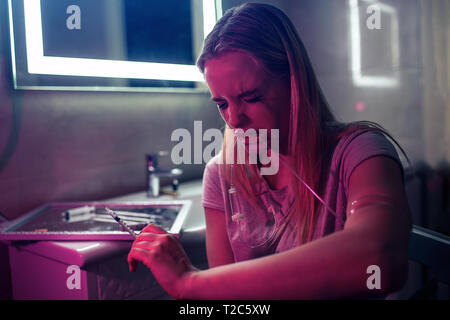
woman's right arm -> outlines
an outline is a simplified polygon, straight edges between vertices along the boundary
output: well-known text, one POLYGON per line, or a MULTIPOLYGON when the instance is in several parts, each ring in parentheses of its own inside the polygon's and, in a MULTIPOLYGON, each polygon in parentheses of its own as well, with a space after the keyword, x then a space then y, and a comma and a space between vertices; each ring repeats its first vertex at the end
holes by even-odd
POLYGON ((206 245, 209 268, 211 268, 223 265, 234 263, 234 257, 228 237, 226 226, 225 213, 222 211, 205 207, 206 231, 206 245))

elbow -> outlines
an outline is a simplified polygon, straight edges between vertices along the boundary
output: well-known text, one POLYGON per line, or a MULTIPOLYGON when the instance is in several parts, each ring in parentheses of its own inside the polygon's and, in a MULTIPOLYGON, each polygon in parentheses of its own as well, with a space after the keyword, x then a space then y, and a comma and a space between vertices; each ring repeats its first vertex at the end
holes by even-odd
POLYGON ((381 251, 379 263, 381 274, 381 283, 380 294, 386 295, 399 290, 403 288, 407 281, 408 277, 408 255, 407 250, 389 249, 385 248, 385 249, 381 251))
POLYGON ((406 258, 405 261, 396 265, 392 267, 389 278, 388 292, 386 293, 391 293, 402 289, 405 285, 407 281, 408 277, 408 261, 406 258))

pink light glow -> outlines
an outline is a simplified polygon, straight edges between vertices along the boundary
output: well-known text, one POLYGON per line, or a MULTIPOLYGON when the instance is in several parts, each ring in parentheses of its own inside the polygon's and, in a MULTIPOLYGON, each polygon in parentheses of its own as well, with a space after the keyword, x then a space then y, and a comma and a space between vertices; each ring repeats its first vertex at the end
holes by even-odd
POLYGON ((361 101, 359 101, 355 103, 355 110, 359 112, 361 112, 365 110, 366 108, 365 103, 361 101))

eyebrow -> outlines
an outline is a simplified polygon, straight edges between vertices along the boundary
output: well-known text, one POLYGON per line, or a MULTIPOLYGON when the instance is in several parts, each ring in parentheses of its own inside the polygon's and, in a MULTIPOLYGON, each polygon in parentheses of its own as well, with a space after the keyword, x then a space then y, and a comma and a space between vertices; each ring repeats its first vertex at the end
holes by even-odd
MULTIPOLYGON (((238 99, 242 99, 240 98, 251 96, 255 94, 260 92, 260 91, 257 87, 256 89, 248 90, 245 91, 237 95, 238 99)), ((221 98, 211 97, 211 100, 215 102, 221 101, 225 100, 221 98)))

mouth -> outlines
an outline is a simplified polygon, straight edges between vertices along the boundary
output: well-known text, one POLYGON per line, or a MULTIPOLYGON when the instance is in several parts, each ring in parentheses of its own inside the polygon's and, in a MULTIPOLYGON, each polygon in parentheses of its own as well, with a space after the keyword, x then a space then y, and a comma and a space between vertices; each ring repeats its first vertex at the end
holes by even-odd
MULTIPOLYGON (((244 142, 245 146, 257 146, 259 145, 264 146, 264 143, 261 142, 260 134, 256 133, 256 130, 251 130, 249 131, 241 129, 234 129, 234 134, 238 142, 244 142)), ((266 134, 265 145, 268 148, 271 144, 271 135, 270 131, 266 134)))

